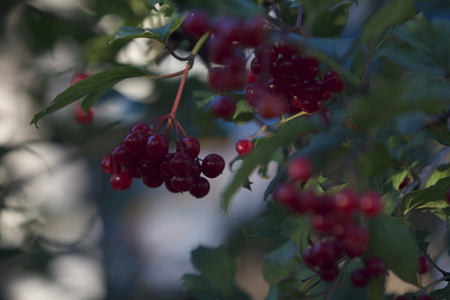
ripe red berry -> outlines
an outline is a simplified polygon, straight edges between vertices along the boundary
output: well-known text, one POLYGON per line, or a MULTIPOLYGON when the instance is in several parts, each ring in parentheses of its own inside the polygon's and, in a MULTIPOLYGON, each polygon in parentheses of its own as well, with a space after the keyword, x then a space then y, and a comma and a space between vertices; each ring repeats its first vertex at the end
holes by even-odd
MULTIPOLYGON (((210 69, 208 75, 208 82, 210 87, 214 90, 220 92, 232 91, 235 87, 235 80, 234 75, 231 69, 227 67, 215 67, 210 69)), ((246 77, 244 80, 246 81, 246 77)), ((245 81, 243 84, 245 85, 245 81)))
POLYGON ((421 295, 416 298, 414 299, 417 300, 434 300, 434 298, 430 296, 426 295, 421 295))
POLYGON ((381 199, 381 197, 378 193, 371 191, 370 191, 362 195, 359 201, 359 207, 362 213, 367 216, 370 217, 375 217, 381 214, 383 210, 383 203, 381 199))
POLYGON ((292 184, 286 183, 279 183, 276 187, 273 192, 273 196, 274 200, 292 210, 296 212, 300 213, 304 211, 301 200, 300 195, 296 188, 292 184))
POLYGON ((198 177, 194 182, 194 183, 189 191, 190 194, 197 198, 201 198, 205 196, 209 193, 210 187, 209 181, 205 178, 203 177, 198 177))
POLYGON ((87 113, 87 115, 81 106, 79 105, 77 105, 74 112, 75 118, 78 123, 82 125, 88 125, 92 123, 94 119, 94 108, 92 107, 90 107, 87 113))
POLYGON ((123 144, 119 144, 113 149, 112 154, 113 159, 118 165, 128 167, 134 164, 136 159, 136 157, 131 153, 126 150, 124 145, 123 144))
POLYGON ((253 151, 254 147, 254 143, 252 141, 245 139, 240 139, 236 144, 236 150, 238 154, 244 156, 249 154, 253 151))
POLYGON ((169 161, 169 167, 172 172, 177 175, 181 177, 186 177, 191 169, 192 169, 193 163, 193 159, 189 154, 182 152, 175 152, 169 161))
POLYGON ((104 156, 101 163, 102 170, 107 174, 115 174, 119 172, 120 171, 120 167, 119 166, 113 159, 113 157, 111 153, 109 153, 104 156))
POLYGON ((201 166, 201 170, 204 175, 209 178, 214 178, 220 175, 223 171, 225 167, 225 162, 223 158, 220 155, 216 154, 208 154, 203 160, 201 166))
POLYGON ((200 143, 197 138, 189 136, 187 136, 182 138, 177 141, 176 150, 176 151, 185 153, 192 157, 193 159, 197 158, 197 157, 200 152, 200 143))
POLYGON ((112 174, 110 180, 110 184, 112 188, 119 191, 129 189, 132 183, 132 178, 127 172, 123 171, 117 174, 112 174))
POLYGON ((142 177, 142 182, 148 187, 152 188, 156 188, 160 186, 164 183, 164 180, 158 175, 152 175, 154 176, 150 176, 142 177))
POLYGON ((185 177, 174 176, 170 179, 170 183, 171 185, 176 191, 181 192, 185 192, 189 191, 194 183, 194 180, 192 176, 188 175, 185 177))
POLYGON ((317 264, 318 266, 327 265, 331 264, 335 262, 340 258, 341 254, 341 249, 337 244, 335 240, 328 240, 326 241, 318 242, 318 243, 314 245, 315 250, 314 248, 315 257, 317 260, 317 264))
POLYGON ((368 247, 369 243, 369 235, 368 231, 364 228, 358 225, 350 225, 345 228, 342 238, 340 236, 340 240, 342 244, 344 252, 351 258, 362 256, 368 247))
POLYGON ((411 298, 409 296, 405 295, 399 295, 401 296, 397 296, 397 297, 393 299, 396 300, 411 300, 411 298))
POLYGON ((327 90, 333 93, 339 93, 344 89, 345 85, 345 83, 341 76, 335 71, 334 70, 330 70, 325 74, 323 79, 323 83, 326 89, 327 90))
POLYGON ((129 130, 130 134, 132 132, 137 132, 144 136, 151 131, 150 130, 149 126, 146 123, 142 122, 138 122, 134 124, 133 124, 129 130))
POLYGON ((420 255, 418 259, 419 259, 419 274, 423 274, 428 272, 431 268, 431 264, 427 257, 423 255, 420 255))
POLYGON ((209 30, 210 26, 209 21, 209 17, 204 11, 198 10, 193 10, 188 13, 182 24, 182 28, 186 34, 193 38, 199 38, 203 35, 209 30))
POLYGON ((218 95, 220 96, 216 96, 211 107, 211 111, 213 115, 217 118, 222 118, 225 120, 231 120, 233 117, 235 113, 236 109, 236 102, 231 96, 223 95, 218 95))
POLYGON ((339 275, 339 269, 336 263, 329 263, 331 264, 324 265, 319 268, 318 273, 322 280, 327 282, 331 282, 335 280, 336 280, 339 275))
POLYGON ((450 206, 450 188, 448 191, 447 189, 446 196, 445 194, 447 204, 449 204, 450 206))
POLYGON ((387 265, 385 260, 383 258, 374 256, 369 258, 365 261, 365 268, 370 276, 374 276, 375 277, 380 276, 386 273, 387 269, 387 265))
POLYGON ((147 140, 146 150, 149 155, 154 158, 161 158, 165 156, 168 152, 169 146, 169 142, 166 136, 160 133, 154 133, 149 136, 147 140))
POLYGON ((356 195, 353 191, 349 190, 345 190, 338 194, 334 199, 334 209, 336 213, 337 214, 341 216, 347 217, 351 217, 353 213, 358 207, 358 200, 356 195))
POLYGON ((366 269, 360 268, 358 269, 357 269, 351 273, 351 280, 354 286, 361 287, 365 286, 368 284, 369 280, 369 275, 366 269))
POLYGON ((143 136, 138 132, 129 132, 125 137, 123 141, 124 146, 127 151, 133 154, 139 154, 145 151, 146 149, 146 140, 144 140, 143 136))
POLYGON ((318 265, 318 259, 317 259, 315 251, 317 249, 314 247, 310 247, 305 250, 303 254, 303 259, 306 264, 313 267, 318 265))
POLYGON ((309 159, 305 157, 296 157, 288 161, 287 166, 287 175, 290 181, 300 181, 304 182, 308 180, 313 174, 313 167, 309 159))

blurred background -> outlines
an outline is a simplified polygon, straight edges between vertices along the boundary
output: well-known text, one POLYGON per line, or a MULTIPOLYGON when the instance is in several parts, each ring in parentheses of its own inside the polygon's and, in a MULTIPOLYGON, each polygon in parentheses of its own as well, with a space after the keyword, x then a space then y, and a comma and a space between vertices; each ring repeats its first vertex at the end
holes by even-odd
MULTIPOLYGON (((184 273, 196 272, 189 260, 189 252, 200 245, 216 247, 223 244, 239 258, 237 284, 255 299, 263 299, 269 289, 260 272, 263 257, 273 246, 261 240, 247 240, 241 232, 266 212, 262 195, 269 180, 253 175, 253 191, 242 190, 232 203, 233 220, 220 210, 219 194, 230 177, 228 167, 222 176, 211 180, 211 192, 204 198, 196 199, 189 195, 174 195, 162 188, 151 190, 136 180, 130 190, 118 192, 111 190, 108 176, 99 168, 102 157, 121 141, 131 125, 140 121, 149 121, 170 111, 180 78, 164 80, 128 79, 118 84, 99 99, 95 107, 94 122, 88 126, 79 125, 74 118, 75 103, 38 122, 39 129, 29 125, 32 116, 68 87, 77 72, 93 73, 126 64, 146 67, 157 75, 183 70, 183 64, 164 55, 164 46, 147 40, 119 41, 109 44, 117 27, 125 25, 155 28, 163 26, 166 21, 161 15, 148 12, 146 1, 68 0, 1 0, 0 7, 0 299, 27 300, 168 299, 191 299, 184 291, 180 279, 184 273), (156 58, 161 64, 150 63, 156 58)), ((190 74, 177 117, 189 135, 198 137, 202 146, 200 157, 217 152, 228 162, 235 158, 234 142, 257 131, 257 124, 244 124, 238 127, 216 120, 196 106, 194 92, 204 86, 206 70, 199 60, 190 74)), ((348 25, 342 36, 351 36, 357 34, 363 22, 380 1, 363 1, 357 6, 352 6, 348 25)), ((440 1, 427 1, 426 7, 432 16, 443 11, 440 1)))

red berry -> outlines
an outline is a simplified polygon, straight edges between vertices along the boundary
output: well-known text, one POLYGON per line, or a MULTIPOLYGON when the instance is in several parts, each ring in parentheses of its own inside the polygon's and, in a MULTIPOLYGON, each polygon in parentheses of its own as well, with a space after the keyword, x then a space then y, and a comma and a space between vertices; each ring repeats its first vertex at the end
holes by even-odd
POLYGON ((85 72, 78 72, 74 74, 72 80, 71 79, 71 84, 73 85, 86 78, 89 77, 89 74, 85 72))
POLYGON ((142 177, 142 182, 148 187, 152 188, 156 188, 160 186, 164 183, 164 180, 158 175, 154 175, 152 176, 142 177))
MULTIPOLYGON (((214 90, 220 92, 230 91, 236 88, 236 84, 235 79, 235 75, 230 68, 226 67, 215 67, 209 70, 208 79, 209 86, 214 90)), ((242 85, 245 86, 246 80, 244 73, 244 82, 242 82, 242 85)))
POLYGON ((175 152, 169 161, 169 167, 172 172, 177 175, 181 177, 183 177, 187 176, 193 165, 193 159, 190 155, 183 152, 175 152))
POLYGON ((113 159, 118 165, 128 167, 133 165, 136 161, 136 157, 131 153, 126 150, 124 145, 123 144, 119 144, 113 149, 112 154, 113 159))
POLYGON ((139 132, 129 132, 125 137, 123 141, 124 146, 127 151, 133 154, 139 154, 145 151, 146 147, 146 142, 143 137, 139 132))
POLYGON ((182 28, 186 34, 193 38, 199 38, 203 35, 209 30, 210 26, 209 21, 209 17, 204 11, 198 10, 193 10, 188 13, 182 24, 182 28))
POLYGON ((304 211, 301 200, 300 195, 296 188, 292 184, 286 183, 279 183, 276 187, 273 192, 273 196, 274 200, 292 210, 296 212, 300 213, 304 211))
POLYGON ((447 204, 449 204, 450 206, 450 189, 448 190, 447 191, 445 196, 447 204))
POLYGON ((77 105, 74 112, 75 118, 78 123, 82 125, 88 125, 92 123, 94 118, 94 108, 92 107, 90 107, 87 114, 84 112, 83 108, 79 105, 77 105))
POLYGON ((397 296, 397 297, 393 299, 396 300, 411 300, 411 298, 409 296, 405 295, 399 295, 401 296, 397 296))
POLYGON ((244 156, 249 154, 253 151, 254 147, 254 143, 252 141, 245 139, 240 139, 236 144, 236 150, 238 154, 244 156))
POLYGON ((129 130, 130 134, 132 132, 137 132, 144 136, 151 131, 150 130, 149 126, 146 123, 142 122, 138 122, 138 123, 133 124, 131 128, 129 130))
POLYGON ((324 265, 319 268, 318 273, 319 275, 324 281, 329 282, 336 280, 339 275, 339 269, 336 263, 332 263, 330 264, 324 265))
POLYGON ((334 226, 335 225, 337 221, 336 216, 333 212, 327 212, 323 213, 319 213, 315 214, 311 217, 311 227, 317 231, 321 233, 328 233, 332 231, 334 226))
POLYGON ((314 247, 315 248, 314 250, 315 256, 317 260, 317 265, 319 266, 331 264, 335 262, 340 258, 341 254, 341 248, 337 245, 335 240, 329 240, 317 243, 314 247))
POLYGON ((303 254, 303 259, 306 264, 313 267, 318 265, 318 259, 317 259, 315 251, 317 249, 314 247, 310 247, 305 250, 303 254))
POLYGON ((368 231, 364 228, 358 225, 350 225, 345 228, 342 238, 340 236, 340 240, 342 244, 344 252, 351 258, 362 256, 368 247, 369 243, 369 235, 368 231))
POLYGON ((369 280, 369 275, 366 269, 360 268, 358 269, 357 269, 351 273, 351 280, 354 286, 361 287, 365 286, 368 284, 369 280))
POLYGON ((127 172, 123 171, 119 173, 111 175, 110 182, 111 187, 116 190, 124 190, 129 189, 132 183, 132 178, 127 172))
POLYGON ((233 117, 235 113, 236 109, 236 102, 231 96, 223 95, 219 95, 221 96, 216 96, 211 107, 211 111, 216 118, 222 118, 226 120, 231 120, 233 117))
POLYGON ((313 174, 313 166, 308 158, 304 157, 296 157, 288 161, 287 166, 287 175, 289 179, 290 180, 295 182, 296 181, 300 181, 304 182, 308 180, 313 174))
POLYGON ((204 175, 209 178, 214 178, 220 175, 223 171, 225 167, 225 162, 223 158, 220 155, 216 154, 208 154, 203 160, 201 166, 201 170, 204 175))
POLYGON ((185 192, 189 191, 194 183, 192 176, 188 175, 185 177, 174 176, 170 179, 170 183, 171 185, 176 191, 181 192, 185 192))
POLYGON ((351 217, 354 212, 358 207, 358 200, 356 195, 353 191, 349 190, 345 190, 338 194, 334 199, 334 209, 336 213, 337 214, 341 216, 347 217, 351 217))
POLYGON ((267 34, 266 30, 264 29, 265 21, 263 17, 259 16, 254 16, 244 21, 244 23, 241 28, 243 30, 242 34, 242 38, 241 42, 245 45, 249 47, 256 47, 261 44, 266 40, 267 34))
POLYGON ((363 214, 369 217, 375 217, 381 214, 383 210, 383 203, 381 199, 381 197, 378 193, 371 191, 370 191, 361 196, 361 197, 359 201, 359 207, 363 214))
POLYGON ((365 261, 365 268, 370 276, 374 276, 375 277, 380 276, 386 273, 387 269, 387 265, 385 260, 383 258, 374 256, 369 258, 365 261))
POLYGON ((323 83, 326 89, 327 90, 333 93, 339 93, 343 90, 345 86, 345 82, 342 78, 336 71, 330 70, 325 74, 323 79, 323 83))
POLYGON ((203 177, 198 177, 194 182, 194 183, 189 191, 190 194, 197 198, 201 198, 205 196, 209 193, 210 187, 209 181, 205 178, 203 177))
POLYGON ((415 300, 433 300, 435 299, 430 296, 426 295, 422 295, 418 296, 415 300))
POLYGON ((161 158, 165 156, 168 152, 169 146, 169 142, 166 136, 160 133, 154 133, 149 136, 147 140, 146 150, 149 155, 154 158, 161 158))
POLYGON ((431 268, 431 264, 427 257, 423 255, 420 255, 419 258, 419 274, 423 274, 428 272, 431 268))
POLYGON ((113 159, 113 157, 111 153, 109 153, 104 156, 101 163, 102 170, 107 174, 114 174, 119 173, 120 169, 120 167, 113 159))
POLYGON ((192 157, 193 159, 197 158, 197 157, 200 152, 200 143, 197 138, 189 136, 187 136, 182 138, 177 141, 176 150, 176 151, 185 153, 192 157))

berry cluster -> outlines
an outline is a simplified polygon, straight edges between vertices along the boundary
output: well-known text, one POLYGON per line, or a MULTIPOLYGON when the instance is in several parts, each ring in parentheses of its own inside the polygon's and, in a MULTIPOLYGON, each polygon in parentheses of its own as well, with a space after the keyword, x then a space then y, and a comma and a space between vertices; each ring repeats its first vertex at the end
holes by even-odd
POLYGON ((262 118, 269 119, 274 118, 287 113, 292 114, 303 112, 310 114, 320 111, 324 106, 325 102, 332 98, 333 93, 339 93, 345 88, 345 83, 339 74, 333 70, 328 70, 322 78, 320 67, 320 62, 306 53, 299 51, 297 47, 282 38, 278 43, 262 44, 255 51, 255 56, 250 64, 252 79, 247 86, 245 92, 245 97, 248 102, 258 113, 262 118))
POLYGON ((105 155, 102 161, 102 168, 105 173, 111 174, 110 183, 114 190, 125 190, 131 186, 133 178, 141 178, 143 183, 150 188, 155 188, 164 184, 167 189, 174 193, 188 192, 195 197, 200 198, 208 194, 210 187, 209 181, 205 177, 214 178, 220 175, 225 168, 225 160, 219 154, 209 154, 202 160, 198 158, 200 151, 200 142, 194 137, 186 136, 177 140, 175 152, 169 152, 169 140, 168 136, 155 130, 146 123, 138 122, 132 126, 122 142, 113 148, 113 152, 105 155))
MULTIPOLYGON (((372 218, 380 215, 383 209, 383 204, 379 195, 374 192, 368 192, 359 197, 350 190, 345 190, 334 196, 317 194, 311 191, 300 191, 296 184, 297 182, 304 183, 311 177, 314 168, 306 157, 297 157, 288 161, 286 174, 289 181, 278 184, 273 193, 274 200, 281 204, 286 206, 295 213, 309 216, 311 226, 317 235, 317 242, 303 252, 303 259, 305 263, 319 274, 324 281, 334 281, 339 274, 338 262, 345 256, 351 258, 361 257, 366 251, 370 242, 369 232, 357 221, 362 217, 372 218)), ((381 271, 374 271, 381 265, 380 261, 374 263, 369 259, 363 272, 359 270, 355 277, 355 285, 361 286, 364 281, 363 277, 367 279, 371 276, 377 276, 381 271), (380 263, 375 267, 371 265, 380 263)))

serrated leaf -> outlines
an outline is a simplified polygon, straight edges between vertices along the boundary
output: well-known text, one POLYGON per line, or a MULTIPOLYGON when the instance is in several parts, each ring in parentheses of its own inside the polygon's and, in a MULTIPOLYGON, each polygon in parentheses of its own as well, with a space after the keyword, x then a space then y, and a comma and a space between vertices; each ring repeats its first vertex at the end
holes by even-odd
POLYGON ((242 185, 250 176, 250 174, 254 172, 259 165, 268 163, 275 150, 282 145, 287 145, 296 137, 300 134, 312 131, 317 127, 311 120, 301 118, 297 118, 281 126, 278 132, 272 136, 264 139, 261 143, 261 146, 255 147, 254 151, 249 155, 243 158, 243 162, 239 169, 236 172, 230 182, 223 191, 221 197, 221 207, 225 212, 229 213, 229 211, 232 199, 236 192, 240 189, 242 185))
POLYGON ((188 292, 192 293, 197 299, 209 300, 224 299, 251 300, 248 296, 234 285, 234 277, 236 270, 234 259, 230 256, 224 247, 210 248, 201 246, 191 252, 191 260, 194 266, 197 270, 201 271, 201 275, 187 274, 182 277, 183 283, 188 292))
POLYGON ((181 25, 183 20, 183 16, 178 14, 174 14, 166 25, 162 27, 158 28, 142 28, 130 26, 123 26, 117 29, 114 39, 109 43, 111 43, 117 40, 125 39, 146 38, 151 39, 155 39, 165 44, 167 37, 175 31, 181 25))
POLYGON ((235 113, 233 117, 233 121, 237 123, 242 122, 246 122, 252 120, 254 115, 254 110, 248 103, 244 98, 236 103, 236 109, 235 113))
POLYGON ((87 100, 82 103, 84 111, 86 111, 94 104, 96 99, 103 93, 110 88, 111 88, 117 83, 125 79, 135 77, 141 77, 148 74, 140 68, 132 67, 121 67, 94 74, 82 80, 71 86, 55 97, 53 101, 42 110, 36 114, 34 116, 30 123, 37 125, 37 123, 41 118, 54 112, 76 101, 85 96, 87 96, 87 100))
POLYGON ((401 23, 414 16, 415 10, 412 4, 416 0, 399 0, 395 1, 389 2, 377 10, 368 20, 364 25, 362 29, 361 38, 362 42, 369 48, 373 48, 379 44, 389 28, 393 26, 401 23))
POLYGON ((246 229, 244 232, 247 236, 264 238, 271 239, 280 239, 285 238, 280 235, 281 225, 283 221, 290 214, 285 208, 278 205, 271 201, 272 202, 268 202, 267 207, 270 213, 270 214, 256 221, 251 227, 246 229))
POLYGON ((386 261, 388 268, 394 272, 398 277, 407 282, 412 284, 417 285, 417 271, 419 267, 417 257, 417 249, 416 244, 406 225, 401 222, 397 219, 384 215, 383 216, 369 220, 368 227, 370 234, 370 246, 373 254, 381 257, 386 261))
POLYGON ((448 204, 446 203, 445 194, 448 189, 450 189, 450 177, 439 179, 436 184, 420 190, 410 192, 403 197, 402 202, 402 207, 405 215, 406 214, 413 210, 425 210, 448 209, 448 204))

